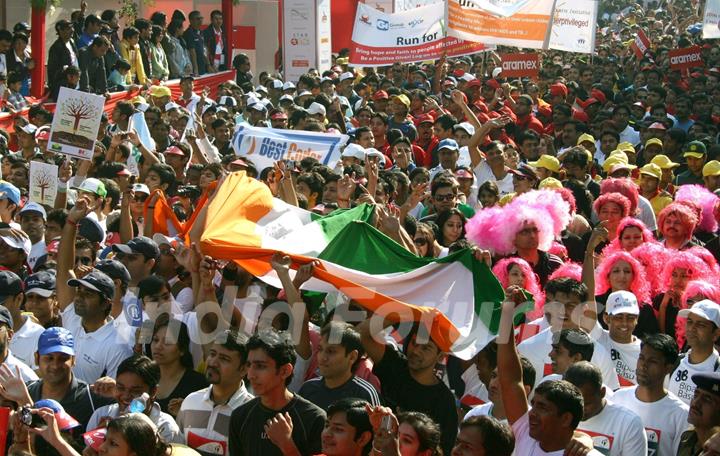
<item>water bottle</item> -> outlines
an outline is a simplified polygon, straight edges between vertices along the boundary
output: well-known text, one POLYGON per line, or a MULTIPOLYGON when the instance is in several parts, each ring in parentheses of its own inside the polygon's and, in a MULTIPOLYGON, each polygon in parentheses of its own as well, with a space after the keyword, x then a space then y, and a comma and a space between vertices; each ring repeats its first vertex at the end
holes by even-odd
POLYGON ((129 406, 129 413, 141 413, 145 412, 149 398, 148 393, 143 393, 142 395, 132 400, 129 406))

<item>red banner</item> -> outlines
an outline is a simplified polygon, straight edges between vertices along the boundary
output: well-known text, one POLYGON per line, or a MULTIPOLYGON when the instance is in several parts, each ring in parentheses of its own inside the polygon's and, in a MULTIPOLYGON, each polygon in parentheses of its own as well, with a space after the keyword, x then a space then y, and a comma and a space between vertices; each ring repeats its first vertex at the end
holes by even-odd
MULTIPOLYGON (((204 87, 208 87, 210 92, 209 98, 216 99, 220 84, 230 80, 235 80, 235 70, 230 70, 217 73, 200 76, 195 78, 195 91, 200 95, 204 87)), ((120 101, 128 101, 139 95, 145 95, 137 91, 131 92, 113 92, 105 104, 104 111, 109 116, 116 105, 120 101)), ((29 108, 25 108, 14 115, 7 113, 0 113, 0 128, 11 134, 14 132, 14 117, 19 115, 26 116, 29 108)), ((167 81, 163 84, 170 88, 173 100, 178 99, 181 93, 179 79, 167 81)), ((53 113, 55 108, 55 103, 44 103, 44 108, 53 113)))
POLYGON ((671 69, 678 70, 701 66, 705 65, 702 58, 700 46, 687 47, 689 48, 674 49, 669 51, 670 67, 671 69))
POLYGON ((505 78, 517 78, 524 77, 537 78, 539 73, 540 65, 539 55, 536 53, 524 53, 520 54, 504 54, 500 56, 502 61, 502 71, 501 76, 505 78))
POLYGON ((642 29, 640 29, 636 35, 635 40, 631 45, 631 47, 635 54, 638 59, 642 58, 650 47, 650 41, 642 29))

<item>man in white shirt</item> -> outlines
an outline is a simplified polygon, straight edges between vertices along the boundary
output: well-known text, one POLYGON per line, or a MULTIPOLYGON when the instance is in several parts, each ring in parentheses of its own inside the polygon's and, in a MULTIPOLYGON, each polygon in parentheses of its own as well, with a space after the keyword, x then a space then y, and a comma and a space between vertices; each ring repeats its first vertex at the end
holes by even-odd
POLYGON ((578 429, 592 437, 595 449, 606 455, 613 456, 635 456, 647 454, 647 438, 640 417, 627 408, 608 402, 605 398, 606 390, 602 383, 602 375, 598 367, 587 361, 583 361, 570 366, 563 378, 577 387, 582 392, 584 404, 583 420, 578 424, 578 429))
POLYGON ((34 202, 29 202, 19 212, 21 228, 28 236, 32 244, 30 252, 27 259, 28 264, 31 268, 35 268, 35 264, 39 258, 47 253, 44 236, 45 230, 45 224, 47 220, 46 212, 42 205, 34 202))
POLYGON ((664 388, 664 379, 672 372, 677 361, 678 349, 676 342, 671 336, 664 334, 648 335, 642 343, 636 369, 637 385, 617 390, 612 398, 612 402, 626 407, 635 412, 642 420, 648 442, 648 454, 659 456, 676 456, 682 433, 689 427, 687 421, 689 406, 664 388))
POLYGON ((13 335, 13 323, 11 315, 8 309, 4 306, 0 305, 0 358, 3 364, 7 366, 13 374, 18 370, 24 382, 30 382, 38 379, 38 377, 32 369, 13 355, 9 347, 11 339, 13 335))
POLYGON ((597 324, 590 335, 609 351, 621 386, 630 386, 635 384, 635 369, 640 351, 640 340, 632 334, 637 324, 639 312, 639 306, 635 295, 628 291, 615 291, 608 296, 604 318, 609 330, 605 330, 597 324))
MULTIPOLYGON (((504 302, 497 341, 498 349, 498 373, 502 397, 508 421, 511 425, 515 438, 515 455, 545 455, 562 456, 569 444, 574 443, 575 431, 583 415, 583 398, 581 392, 573 385, 563 380, 544 382, 535 389, 531 409, 523 383, 520 358, 515 346, 512 319, 516 304, 525 300, 522 290, 516 287, 511 287, 506 294, 514 301, 504 302)), ((591 448, 586 454, 590 456, 598 456, 602 454, 591 448)))
POLYGON ((10 271, 0 271, 0 291, 1 289, 0 302, 9 310, 13 323, 13 335, 10 341, 10 349, 13 354, 25 364, 34 369, 37 367, 34 359, 34 355, 37 349, 38 344, 38 340, 45 328, 34 322, 30 316, 24 315, 21 308, 25 298, 23 291, 23 282, 16 274, 10 271))
POLYGON ((210 346, 206 364, 206 377, 212 386, 190 394, 183 401, 176 420, 184 434, 186 444, 198 451, 207 451, 211 448, 221 448, 223 452, 217 452, 212 454, 229 454, 227 446, 229 431, 229 419, 233 410, 252 399, 253 395, 248 392, 243 381, 246 371, 247 352, 244 338, 236 330, 228 330, 220 333, 216 342, 210 346))
POLYGON ((668 390, 677 396, 688 405, 694 396, 695 385, 691 377, 696 374, 717 371, 720 366, 720 357, 714 346, 715 341, 720 337, 720 305, 709 300, 703 300, 696 303, 689 309, 681 309, 677 315, 682 318, 687 318, 685 331, 687 343, 690 348, 678 366, 669 378, 668 390))

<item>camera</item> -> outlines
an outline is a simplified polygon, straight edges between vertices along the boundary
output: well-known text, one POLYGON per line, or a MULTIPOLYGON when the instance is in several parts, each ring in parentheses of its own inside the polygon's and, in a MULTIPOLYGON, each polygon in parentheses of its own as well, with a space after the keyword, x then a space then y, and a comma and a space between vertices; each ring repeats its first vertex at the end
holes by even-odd
POLYGON ((25 425, 29 427, 38 429, 42 429, 47 427, 46 423, 40 415, 34 414, 31 411, 30 407, 25 406, 20 409, 20 421, 25 425))

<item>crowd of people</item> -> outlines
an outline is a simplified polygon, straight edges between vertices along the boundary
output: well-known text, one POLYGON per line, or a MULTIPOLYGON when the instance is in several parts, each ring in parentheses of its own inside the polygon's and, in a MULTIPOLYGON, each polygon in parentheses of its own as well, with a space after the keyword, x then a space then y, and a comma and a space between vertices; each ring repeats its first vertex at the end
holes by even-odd
POLYGON ((720 44, 702 40, 699 14, 703 2, 633 2, 614 0, 600 3, 596 52, 591 56, 555 51, 541 51, 542 68, 536 80, 503 78, 499 50, 427 63, 365 69, 349 66, 347 49, 333 57, 333 68, 286 82, 277 70, 252 73, 249 56, 238 54, 228 66, 221 12, 213 11, 207 28, 199 12, 155 13, 120 30, 116 10, 86 15, 87 5, 54 25, 58 35, 47 60, 49 101, 65 86, 102 95, 112 90, 140 91, 131 101, 119 101, 101 123, 92 160, 77 160, 47 148, 53 114, 40 103, 27 107, 28 74, 34 63, 27 51, 27 24, 0 31, 0 73, 6 77, 5 108, 16 113, 13 132, 0 131, 0 396, 9 409, 8 455, 317 455, 334 456, 547 455, 678 456, 720 454, 720 144, 720 44), (211 258, 199 247, 207 206, 227 175, 240 172, 263 182, 274 197, 322 217, 366 203, 374 208, 373 226, 418 258, 443 258, 468 248, 479 265, 490 269, 505 292, 494 340, 468 361, 443 351, 421 324, 408 333, 388 320, 375 318, 352 299, 321 299, 303 286, 317 274, 317 263, 296 266, 286 252, 276 252, 270 261, 274 279, 252 274, 232 258, 211 258), (310 158, 280 160, 265 168, 232 143, 233 134, 240 125, 349 136, 335 167, 310 158), (58 194, 52 207, 30 200, 30 162, 58 165, 58 194), (669 50, 700 45, 705 66, 682 71, 670 69, 669 50), (237 78, 218 85, 217 96, 195 83, 198 75, 234 67, 237 78), (652 44, 640 58, 630 46, 638 30, 644 30, 652 44), (162 221, 169 214, 189 230, 175 238, 162 221), (163 80, 180 79, 181 95, 174 98, 163 80))

